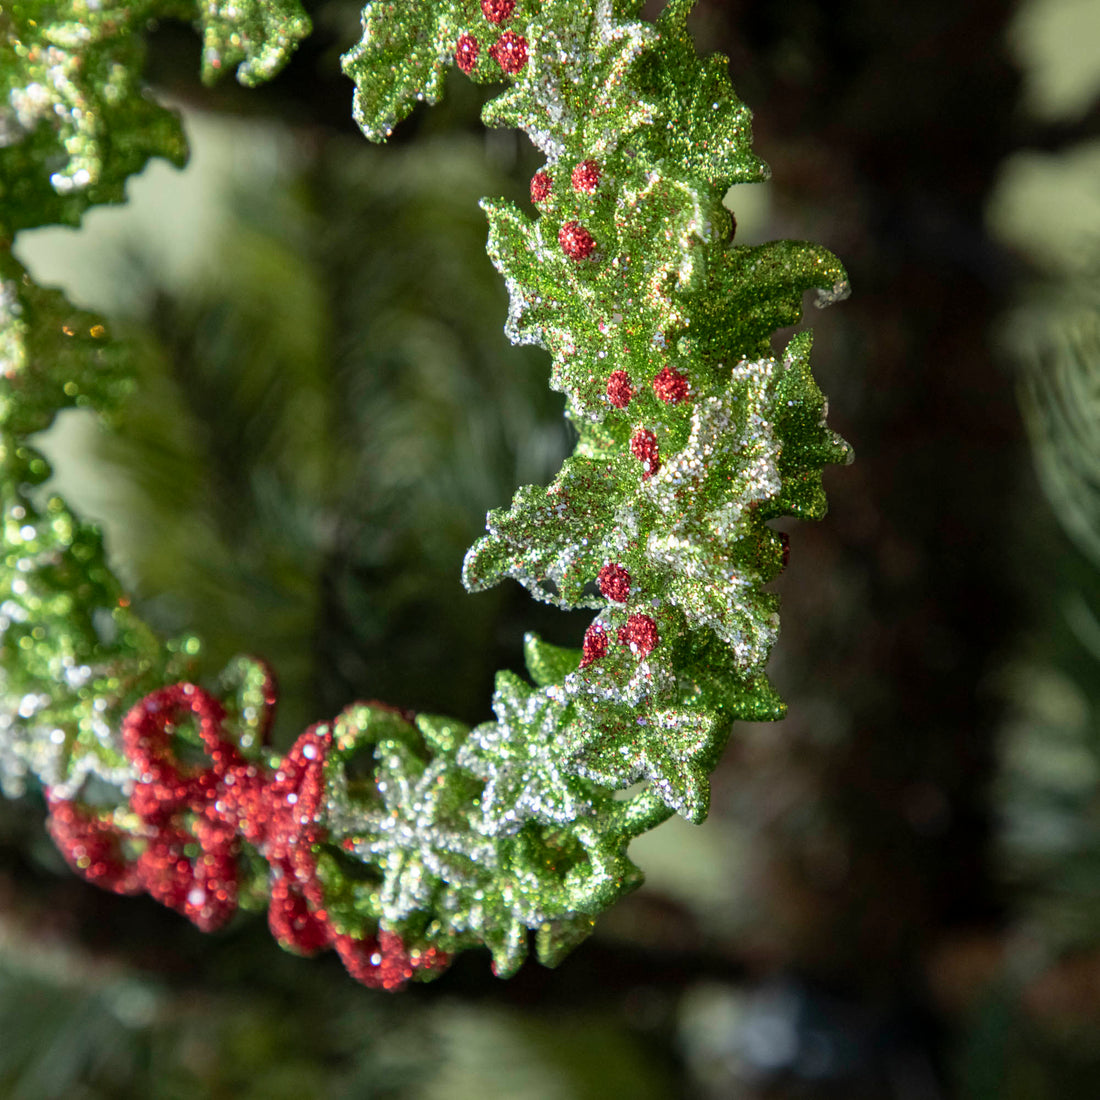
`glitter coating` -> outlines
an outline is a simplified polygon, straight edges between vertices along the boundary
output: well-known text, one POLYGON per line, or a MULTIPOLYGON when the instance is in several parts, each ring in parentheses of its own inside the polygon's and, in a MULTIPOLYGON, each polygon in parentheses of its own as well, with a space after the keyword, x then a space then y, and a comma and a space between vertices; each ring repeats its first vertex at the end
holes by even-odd
POLYGON ((707 815, 709 775, 736 719, 776 719, 784 711, 763 670, 778 630, 776 598, 763 589, 786 563, 787 543, 766 520, 824 515, 821 468, 850 454, 824 423, 825 404, 809 370, 810 334, 801 332, 776 354, 772 333, 799 320, 805 289, 836 301, 847 291, 842 267, 826 250, 797 241, 735 247, 722 197, 730 185, 767 178, 751 149, 750 116, 730 87, 724 57, 698 58, 686 28, 690 0, 671 0, 655 23, 640 21, 637 0, 370 0, 362 14, 363 38, 342 60, 355 85, 353 114, 368 138, 383 140, 418 101, 436 102, 452 63, 475 81, 507 85, 483 110, 487 125, 522 127, 547 160, 530 184, 535 217, 504 201, 486 201, 490 256, 509 288, 508 336, 544 348, 580 441, 551 486, 521 486, 509 507, 494 510, 463 564, 463 583, 474 592, 512 577, 543 602, 595 612, 578 650, 525 638, 526 679, 506 671, 496 677, 492 720, 476 726, 362 702, 305 731, 284 757, 266 745, 277 695, 271 670, 247 656, 233 660, 214 685, 193 682, 198 639, 160 640, 142 623, 107 567, 99 534, 57 498, 35 493, 50 469, 27 440, 65 407, 91 407, 107 418, 131 385, 126 348, 110 339, 105 323, 34 284, 9 251, 18 230, 52 222, 75 223, 90 204, 120 200, 125 179, 156 154, 180 163, 186 152, 176 119, 142 93, 140 30, 152 15, 187 11, 203 32, 205 77, 233 66, 245 84, 271 76, 309 27, 296 0, 203 0, 163 7, 154 0, 70 0, 50 6, 18 2, 0 14, 0 471, 3 513, 0 603, 0 784, 14 796, 30 781, 47 788, 51 835, 76 873, 116 893, 147 892, 204 928, 221 927, 240 908, 264 908, 278 942, 302 955, 333 948, 353 978, 384 990, 438 974, 457 951, 486 946, 498 975, 513 974, 533 944, 540 961, 553 966, 590 933, 597 915, 642 880, 626 851, 631 840, 676 812, 695 822, 707 815))
POLYGON ((208 82, 233 65, 240 83, 254 85, 276 74, 311 27, 297 0, 63 0, 57 3, 18 0, 0 6, 0 245, 20 229, 51 223, 77 224, 84 210, 94 204, 124 201, 124 181, 157 155, 182 166, 188 153, 176 113, 161 107, 143 85, 144 46, 139 34, 157 16, 192 19, 203 36, 203 76, 208 82))
POLYGON ((525 38, 510 31, 506 31, 489 49, 489 56, 499 65, 502 72, 509 75, 515 75, 521 72, 528 62, 528 45, 525 38))
POLYGON ((549 196, 552 189, 552 182, 550 177, 546 172, 538 171, 532 178, 530 184, 530 195, 533 203, 539 203, 545 201, 549 196))
POLYGON ((559 231, 558 236, 559 243, 566 256, 576 261, 587 259, 595 250, 596 244, 594 237, 584 226, 575 221, 569 221, 564 224, 559 231))
POLYGON ((575 191, 594 194, 599 186, 600 176, 599 165, 593 160, 585 160, 578 164, 571 173, 571 184, 575 191))
POLYGON ((620 369, 612 372, 608 379, 606 390, 607 397, 615 408, 622 409, 628 405, 634 394, 634 389, 631 383, 630 377, 625 371, 620 369))

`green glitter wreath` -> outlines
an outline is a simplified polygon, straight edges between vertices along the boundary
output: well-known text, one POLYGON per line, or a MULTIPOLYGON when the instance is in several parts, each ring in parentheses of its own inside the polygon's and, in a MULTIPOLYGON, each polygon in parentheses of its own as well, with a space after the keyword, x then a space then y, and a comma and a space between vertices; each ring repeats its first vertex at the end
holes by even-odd
POLYGON ((579 650, 526 638, 527 681, 507 671, 497 675, 493 720, 477 726, 360 703, 307 731, 283 758, 264 745, 275 699, 267 668, 239 657, 216 684, 193 685, 199 640, 162 641, 142 623, 107 565, 99 532, 41 489, 51 470, 27 440, 66 407, 90 407, 109 417, 132 386, 125 348, 109 340, 102 322, 35 284, 10 253, 17 231, 53 222, 76 224, 88 205, 122 200, 125 179, 157 155, 181 165, 187 153, 177 119, 141 88, 142 28, 153 15, 192 18, 203 30, 205 77, 234 65, 245 84, 271 77, 309 26, 296 0, 23 0, 0 9, 0 470, 4 520, 0 607, 0 783, 16 796, 30 777, 47 791, 53 838, 86 878, 123 893, 145 890, 211 929, 242 907, 264 908, 281 943, 304 954, 334 946, 355 978, 388 988, 438 973, 456 951, 485 944, 500 976, 520 967, 534 929, 539 960, 552 966, 591 931, 596 916, 642 880, 626 851, 631 840, 676 812, 697 823, 708 813, 709 778, 735 719, 777 719, 784 711, 763 670, 778 629, 777 598, 763 589, 784 566, 786 543, 768 519, 823 516, 822 466, 850 459, 847 445, 824 425, 825 402, 810 373, 808 331, 773 353, 772 333, 801 319, 803 292, 817 288, 823 305, 846 294, 845 272, 829 252, 801 241, 737 246, 722 198, 731 184, 765 180, 768 170, 750 150, 750 116, 729 85, 725 57, 698 58, 685 26, 692 0, 671 0, 654 24, 639 20, 641 0, 407 0, 366 4, 362 40, 344 57, 358 123, 369 138, 382 141, 419 100, 437 101, 452 62, 476 82, 508 85, 483 111, 487 125, 521 128, 547 158, 530 187, 535 214, 488 199, 489 254, 510 290, 509 338, 545 348, 579 442, 550 487, 523 486, 467 554, 462 581, 473 592, 512 576, 542 601, 597 612, 579 650), (203 765, 176 759, 176 746, 190 743, 203 765))

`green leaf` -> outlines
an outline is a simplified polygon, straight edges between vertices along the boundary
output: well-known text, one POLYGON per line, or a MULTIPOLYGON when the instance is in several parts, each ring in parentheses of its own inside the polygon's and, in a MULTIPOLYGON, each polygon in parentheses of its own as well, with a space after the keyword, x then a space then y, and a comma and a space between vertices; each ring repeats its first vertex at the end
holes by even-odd
POLYGON ((481 797, 480 831, 488 835, 507 835, 518 831, 529 819, 545 824, 566 825, 593 812, 592 787, 570 771, 560 735, 567 722, 570 707, 562 693, 533 688, 513 673, 503 670, 497 674, 493 703, 496 720, 474 728, 457 758, 460 765, 487 782, 481 797))
POLYGON ((226 710, 226 725, 237 743, 248 755, 256 756, 267 743, 275 713, 275 682, 272 670, 266 663, 250 656, 240 656, 230 661, 219 677, 219 695, 226 710))
POLYGON ((342 57, 342 70, 354 81, 353 116, 365 135, 373 141, 383 141, 420 99, 434 105, 442 95, 445 71, 452 59, 456 40, 462 26, 461 6, 456 2, 444 3, 439 0, 402 0, 400 18, 392 3, 370 0, 362 12, 362 36, 360 42, 342 57))
POLYGON ((101 316, 73 307, 59 291, 38 286, 9 252, 0 249, 0 430, 22 437, 48 428, 58 411, 67 408, 90 408, 110 414, 132 389, 129 349, 110 339, 101 316))
POLYGON ((524 639, 524 655, 527 669, 538 688, 562 682, 568 674, 576 670, 580 661, 581 653, 578 649, 555 646, 542 640, 538 635, 528 632, 524 639))
MULTIPOLYGON (((583 216, 598 245, 601 263, 577 262, 565 255, 553 228, 575 219, 565 198, 545 217, 532 222, 512 204, 482 201, 490 222, 488 253, 509 287, 510 303, 506 332, 515 343, 530 343, 546 348, 553 355, 551 387, 569 395, 568 412, 576 419, 618 415, 606 398, 607 379, 614 370, 624 370, 637 382, 651 378, 667 363, 667 337, 688 325, 687 296, 706 285, 707 254, 722 238, 730 217, 714 195, 678 179, 644 174, 634 165, 624 168, 614 202, 595 206, 583 216)), ((650 398, 648 409, 658 419, 675 418, 675 411, 650 398)), ((554 167, 556 190, 569 190, 569 174, 554 167)))
POLYGON ((210 83, 236 64, 236 77, 241 84, 253 87, 273 77, 286 63, 300 41, 311 32, 311 23, 298 0, 199 0, 199 21, 203 35, 202 77, 205 82, 210 83))
POLYGON ((597 6, 595 13, 572 0, 548 0, 541 13, 525 27, 526 36, 533 45, 529 61, 511 88, 485 106, 482 117, 487 126, 521 128, 547 156, 556 161, 569 146, 583 146, 588 154, 605 160, 639 128, 652 123, 657 107, 641 95, 623 98, 622 87, 633 82, 629 73, 639 57, 656 42, 657 36, 651 24, 617 20, 606 3, 597 6), (578 78, 578 47, 587 47, 583 79, 578 78), (576 43, 572 49, 553 48, 562 43, 576 43))
POLYGON ((616 541, 624 535, 611 523, 623 490, 624 475, 630 470, 627 458, 610 461, 573 457, 567 460, 551 487, 524 486, 515 494, 510 510, 492 510, 487 517, 488 534, 471 547, 463 566, 463 583, 470 592, 484 590, 509 575, 529 589, 536 598, 563 607, 603 607, 603 598, 584 596, 585 583, 594 579, 600 567, 615 553, 616 541))
POLYGON ((649 163, 665 164, 669 171, 689 178, 702 179, 724 190, 734 183, 758 182, 770 178, 768 168, 751 150, 751 112, 739 101, 728 78, 728 59, 719 53, 699 61, 685 20, 695 1, 670 3, 657 20, 660 47, 647 55, 641 73, 643 87, 662 107, 662 117, 670 119, 668 126, 655 126, 645 134, 644 154, 649 163))
POLYGON ((513 917, 501 920, 499 924, 486 927, 484 942, 491 952, 493 973, 499 978, 506 979, 515 975, 528 956, 528 930, 527 925, 513 917))
POLYGON ((151 157, 160 156, 182 167, 188 154, 177 116, 146 95, 141 78, 145 50, 139 34, 152 12, 151 3, 93 5, 79 0, 58 3, 8 5, 0 10, 0 244, 21 229, 53 223, 76 225, 89 205, 125 201, 125 179, 141 170, 151 157))
POLYGON ((740 358, 761 358, 771 354, 770 338, 775 329, 798 323, 802 316, 802 297, 805 290, 818 289, 828 301, 838 301, 847 295, 847 275, 836 257, 820 246, 798 241, 777 241, 755 246, 733 246, 717 254, 708 271, 706 283, 691 303, 692 330, 697 340, 694 351, 716 363, 731 363, 740 358))
POLYGON ((778 633, 777 599, 762 589, 781 569, 782 545, 778 535, 764 527, 755 509, 780 493, 781 483, 777 460, 783 444, 772 423, 772 384, 778 366, 773 358, 734 366, 724 392, 698 400, 692 405, 689 438, 682 449, 672 454, 642 489, 655 514, 667 517, 661 529, 650 532, 645 551, 671 601, 697 626, 710 629, 732 649, 743 671, 761 668, 778 633))
POLYGON ((760 519, 784 514, 806 519, 822 519, 827 512, 827 501, 821 479, 824 465, 852 462, 852 448, 825 424, 826 402, 812 375, 809 361, 812 338, 810 331, 795 335, 788 344, 781 368, 776 377, 773 405, 776 411, 775 430, 784 443, 777 464, 782 483, 782 491, 760 508, 760 519))
POLYGON ((548 967, 556 967, 581 943, 591 935, 595 927, 595 919, 588 914, 582 913, 570 918, 546 922, 539 927, 536 938, 536 949, 539 962, 548 967))
POLYGON ((705 819, 709 808, 709 772, 725 739, 718 731, 728 725, 705 711, 666 708, 646 711, 630 722, 629 728, 613 724, 592 728, 583 734, 586 740, 574 764, 578 773, 602 785, 622 789, 646 780, 666 805, 690 821, 697 823, 705 819))
POLYGON ((454 753, 469 735, 469 727, 462 723, 446 717, 423 714, 417 714, 415 723, 430 751, 434 753, 454 753))

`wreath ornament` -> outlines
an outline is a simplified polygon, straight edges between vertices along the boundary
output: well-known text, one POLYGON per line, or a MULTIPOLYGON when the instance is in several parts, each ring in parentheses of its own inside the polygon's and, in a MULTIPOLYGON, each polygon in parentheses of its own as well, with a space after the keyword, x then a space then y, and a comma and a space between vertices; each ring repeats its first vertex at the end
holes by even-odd
POLYGON ((506 85, 484 109, 485 124, 523 129, 547 160, 531 181, 532 211, 486 199, 490 256, 509 289, 508 336, 544 348, 579 442, 549 487, 523 486, 466 555, 462 581, 474 593, 511 576, 542 601, 596 612, 577 650, 526 637, 527 679, 498 673, 491 720, 478 725, 361 702, 305 731, 284 756, 266 744, 277 696, 271 671, 256 658, 238 657, 212 685, 195 683, 201 644, 194 636, 164 641, 143 623, 107 564, 99 531, 42 488, 51 470, 30 441, 65 407, 90 407, 108 417, 131 387, 126 348, 110 340, 103 322, 34 283, 10 252, 18 231, 51 222, 77 224, 88 205, 123 200, 125 179, 156 155, 181 163, 187 153, 177 119, 142 93, 140 29, 157 14, 195 19, 204 36, 204 77, 234 66, 244 84, 271 77, 310 27, 296 0, 60 0, 49 5, 19 0, 0 14, 0 479, 4 520, 0 580, 0 781, 10 797, 34 782, 46 791, 51 836, 79 875, 117 893, 147 892, 209 931, 225 924, 239 908, 265 908, 281 945, 304 955, 333 947, 358 981, 388 989, 438 974, 459 950, 486 945, 499 976, 514 974, 534 937, 539 961, 553 966, 591 932, 597 915, 642 880, 626 851, 631 840, 676 812, 697 823, 708 813, 709 778, 735 719, 776 719, 784 711, 763 670, 778 629, 777 598, 763 589, 785 565, 787 544, 768 519, 823 516, 822 466, 851 458, 847 445, 825 426, 825 402, 810 373, 808 331, 773 352, 772 333, 801 319, 803 292, 817 288, 823 305, 846 294, 845 272, 828 251, 801 241, 739 246, 722 199, 729 185, 767 178, 750 147, 750 116, 729 85, 724 57, 698 58, 685 26, 692 0, 671 0, 654 24, 639 20, 639 0, 372 0, 363 11, 363 38, 342 60, 355 85, 354 116, 368 138, 382 141, 419 100, 437 101, 452 63, 472 80, 506 85))

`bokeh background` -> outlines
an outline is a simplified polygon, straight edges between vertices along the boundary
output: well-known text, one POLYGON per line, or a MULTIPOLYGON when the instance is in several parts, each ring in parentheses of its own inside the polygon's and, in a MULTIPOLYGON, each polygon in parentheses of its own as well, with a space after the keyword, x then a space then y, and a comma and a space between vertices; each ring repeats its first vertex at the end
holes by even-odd
MULTIPOLYGON (((632 846, 648 883, 601 920, 597 933, 555 972, 531 963, 507 984, 490 976, 488 956, 466 955, 438 982, 393 996, 356 987, 333 958, 303 961, 282 953, 254 915, 208 937, 147 899, 118 899, 75 880, 45 837, 41 799, 0 804, 0 1095, 15 1098, 615 1098, 1090 1100, 1100 1085, 1100 0, 851 0, 701 0, 693 21, 701 49, 725 51, 774 182, 729 193, 741 241, 801 237, 828 245, 850 269, 853 298, 807 319, 816 326, 815 370, 857 464, 825 474, 833 510, 821 525, 789 524, 793 557, 781 581, 784 629, 769 670, 791 708, 784 723, 738 726, 714 781, 713 814, 702 828, 673 821, 632 846)), ((141 385, 113 436, 78 412, 64 414, 45 442, 62 492, 106 527, 114 559, 150 617, 167 632, 193 627, 207 639, 213 667, 240 650, 272 660, 282 681, 281 738, 361 697, 478 721, 488 717, 493 671, 519 665, 524 630, 575 646, 584 622, 534 604, 514 586, 469 598, 458 583, 462 553, 519 483, 549 480, 571 444, 543 353, 504 341, 505 290, 485 256, 481 195, 524 196, 539 157, 520 136, 480 128, 481 91, 456 78, 442 106, 418 113, 379 149, 356 132, 337 56, 358 36, 355 2, 317 0, 314 35, 275 83, 255 91, 198 84, 199 42, 183 24, 152 28, 149 79, 185 115, 194 153, 185 172, 155 165, 131 183, 127 207, 92 211, 82 229, 24 233, 17 250, 41 281, 63 284, 77 304, 107 311, 140 352, 141 385)))

